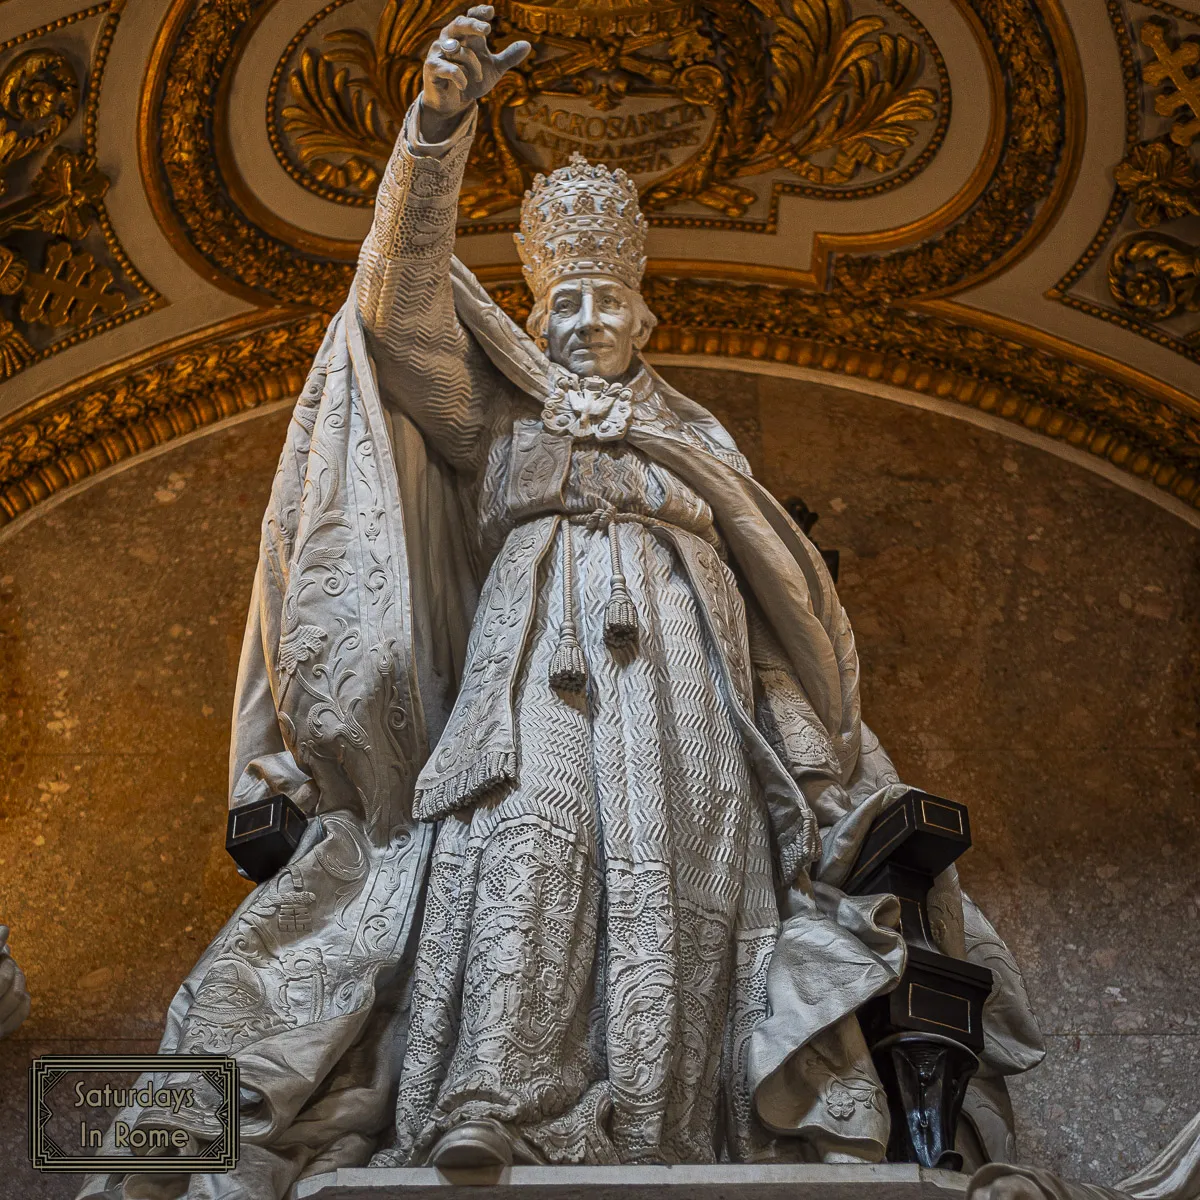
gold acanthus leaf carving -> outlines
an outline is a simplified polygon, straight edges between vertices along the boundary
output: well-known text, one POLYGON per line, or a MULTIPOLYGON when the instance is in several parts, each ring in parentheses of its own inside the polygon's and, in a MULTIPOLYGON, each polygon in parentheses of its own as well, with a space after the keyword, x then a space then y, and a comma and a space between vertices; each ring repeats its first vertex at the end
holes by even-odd
POLYGON ((775 25, 769 52, 774 69, 769 104, 773 120, 749 166, 761 171, 783 166, 803 178, 819 183, 846 183, 864 166, 880 174, 895 168, 918 134, 914 123, 932 120, 936 114, 937 94, 916 84, 921 72, 920 51, 913 41, 884 32, 883 19, 863 16, 849 23, 842 4, 796 4, 796 17, 790 17, 780 6, 763 4, 764 15, 775 25), (827 150, 837 155, 829 167, 816 166, 814 155, 827 150))
MULTIPOLYGON (((0 119, 0 172, 52 144, 64 131, 79 109, 80 92, 78 76, 68 60, 59 53, 39 48, 25 51, 11 60, 0 76, 0 107, 4 114, 0 119), (21 122, 33 127, 23 135, 20 131, 21 122)), ((0 173, 0 195, 6 190, 0 173)))
POLYGON ((109 178, 99 169, 94 157, 57 146, 51 151, 42 167, 34 178, 28 195, 13 203, 0 207, 0 236, 17 231, 38 231, 77 241, 84 237, 98 217, 98 207, 109 187, 109 178))
POLYGON ((1114 172, 1115 185, 1132 200, 1135 219, 1142 228, 1151 228, 1163 222, 1187 216, 1200 216, 1200 178, 1197 174, 1195 161, 1189 151, 1165 140, 1141 142, 1134 147, 1114 172))
MULTIPOLYGON (((1122 309, 1146 321, 1160 322, 1183 313, 1200 311, 1200 247, 1164 233, 1136 233, 1123 238, 1112 250, 1107 275, 1110 291, 1122 309)), ((1136 222, 1145 230, 1186 217, 1200 216, 1200 181, 1191 152, 1165 138, 1136 145, 1114 173, 1117 188, 1131 199, 1136 222)), ((1196 343, 1195 332, 1184 341, 1196 343)))
MULTIPOLYGON (((523 155, 505 114, 554 97, 582 98, 599 113, 613 112, 628 97, 667 97, 713 115, 713 126, 692 155, 642 186, 642 205, 650 211, 693 200, 730 217, 740 217, 758 197, 736 179, 781 169, 806 182, 826 186, 849 184, 863 170, 882 176, 897 169, 925 123, 936 120, 939 97, 918 83, 922 70, 921 48, 909 37, 885 32, 885 21, 876 15, 850 20, 848 0, 702 0, 664 12, 628 4, 593 27, 596 10, 541 4, 510 5, 500 44, 520 34, 536 37, 540 53, 511 76, 483 103, 483 120, 468 170, 478 183, 463 192, 463 215, 480 220, 517 205, 536 168, 523 155), (760 50, 769 29, 770 55, 760 50)), ((356 28, 326 34, 324 50, 305 49, 287 81, 292 100, 279 114, 281 129, 301 168, 294 176, 329 198, 363 202, 373 195, 403 113, 419 90, 423 52, 457 5, 427 0, 415 6, 388 0, 373 37, 356 28)), ((556 166, 575 148, 588 154, 588 142, 547 131, 542 134, 556 166)), ((652 162, 654 148, 675 149, 677 135, 631 143, 638 166, 652 162)))
POLYGON ((99 386, 84 387, 50 410, 22 420, 19 416, 0 431, 0 525, 48 496, 123 459, 197 428, 269 401, 293 396, 299 391, 324 329, 324 318, 306 314, 234 337, 223 337, 164 356, 99 386))
MULTIPOLYGON (((160 141, 141 159, 156 210, 171 239, 210 268, 212 277, 242 296, 332 310, 342 301, 354 273, 351 261, 325 259, 266 231, 233 202, 223 180, 213 132, 221 88, 239 36, 267 0, 178 0, 155 59, 157 73, 145 83, 147 95, 159 96, 149 110, 149 124, 160 131, 160 141)), ((874 302, 960 290, 988 276, 1029 244, 1061 190, 1055 182, 1065 123, 1078 131, 1079 120, 1059 72, 1055 42, 1042 20, 1041 0, 960 0, 973 9, 1007 78, 1005 134, 998 150, 996 168, 980 199, 949 227, 910 253, 836 255, 830 272, 835 290, 874 302)), ((496 154, 499 165, 491 174, 497 188, 512 189, 511 177, 524 168, 504 152, 506 143, 490 134, 486 118, 477 137, 477 153, 496 154)), ((704 0, 723 7, 730 29, 753 10, 741 0, 704 0)), ((755 132, 740 116, 730 127, 731 145, 739 146, 755 132)), ((512 73, 513 87, 520 87, 524 76, 512 73)), ((749 105, 728 110, 734 114, 754 108, 749 105)))
POLYGON ((307 255, 251 223, 229 197, 221 176, 212 135, 219 88, 241 32, 267 0, 200 0, 180 11, 185 13, 167 61, 160 108, 155 115, 159 136, 155 164, 142 163, 145 170, 162 172, 172 208, 187 231, 187 243, 221 275, 235 282, 241 292, 284 303, 333 310, 341 301, 353 278, 353 263, 334 263, 307 255))
MULTIPOLYGON (((1117 191, 1131 201, 1135 221, 1145 230, 1200 214, 1200 176, 1191 146, 1200 132, 1200 77, 1188 71, 1200 58, 1200 44, 1173 39, 1166 23, 1152 18, 1141 25, 1140 40, 1155 56, 1142 68, 1142 80, 1152 88, 1173 85, 1155 97, 1155 111, 1168 118, 1182 109, 1194 119, 1178 120, 1164 136, 1135 144, 1113 173, 1117 191)), ((1134 233, 1118 242, 1110 255, 1107 276, 1110 292, 1123 311, 1144 321, 1156 324, 1185 313, 1200 311, 1200 247, 1165 233, 1134 233)), ((1183 336, 1184 345, 1200 346, 1200 330, 1183 336)))
POLYGON ((338 190, 373 196, 398 131, 400 119, 421 89, 422 53, 441 27, 461 6, 443 0, 421 0, 417 4, 386 0, 373 37, 358 29, 340 29, 326 35, 327 51, 303 50, 299 68, 287 77, 291 102, 281 110, 280 121, 302 164, 321 183, 338 190))
POLYGON ((1007 82, 1007 128, 1004 153, 982 194, 969 211, 952 226, 918 246, 885 255, 843 255, 834 264, 831 290, 861 299, 923 296, 961 289, 965 277, 978 281, 995 271, 1035 223, 1039 206, 1051 196, 1063 153, 1068 100, 1054 43, 1037 5, 1016 0, 975 0, 972 6, 986 30, 1007 82))
POLYGON ((1183 312, 1200 312, 1200 254, 1196 247, 1164 234, 1136 233, 1122 240, 1115 249, 1110 261, 1108 276, 1111 293, 1123 307, 1151 321, 1161 321, 1183 312))

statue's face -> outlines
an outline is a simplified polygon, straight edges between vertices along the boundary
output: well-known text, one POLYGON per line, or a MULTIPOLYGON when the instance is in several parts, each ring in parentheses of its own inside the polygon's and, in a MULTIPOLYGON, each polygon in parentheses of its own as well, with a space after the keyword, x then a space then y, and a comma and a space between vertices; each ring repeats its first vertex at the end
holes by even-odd
POLYGON ((634 292, 620 281, 604 276, 592 276, 561 281, 552 287, 548 300, 547 351, 549 358, 579 375, 618 379, 626 373, 633 358, 638 321, 634 292))

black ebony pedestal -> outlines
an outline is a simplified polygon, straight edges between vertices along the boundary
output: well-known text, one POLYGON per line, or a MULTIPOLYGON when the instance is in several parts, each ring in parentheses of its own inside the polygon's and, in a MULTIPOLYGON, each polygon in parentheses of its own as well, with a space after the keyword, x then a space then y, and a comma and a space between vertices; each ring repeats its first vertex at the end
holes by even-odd
POLYGON ((978 1066, 978 1053, 983 1050, 982 1010, 993 984, 990 970, 939 952, 933 939, 928 914, 928 894, 937 875, 951 865, 972 843, 965 806, 911 788, 873 823, 844 889, 851 894, 893 893, 900 901, 902 931, 908 950, 907 966, 896 988, 859 1009, 860 1020, 889 1101, 893 1125, 887 1159, 959 1171, 963 1160, 954 1150, 955 1132, 968 1082, 978 1066))

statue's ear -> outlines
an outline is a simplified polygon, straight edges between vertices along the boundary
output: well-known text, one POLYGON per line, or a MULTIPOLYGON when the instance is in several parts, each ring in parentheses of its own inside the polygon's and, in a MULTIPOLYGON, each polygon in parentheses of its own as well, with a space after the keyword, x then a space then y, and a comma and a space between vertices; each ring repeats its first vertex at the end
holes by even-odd
POLYGON ((548 351, 547 329, 548 325, 548 310, 545 297, 535 301, 525 324, 526 331, 533 340, 538 349, 544 354, 548 351))
POLYGON ((635 348, 640 351, 648 342, 652 333, 658 322, 656 317, 649 309, 640 293, 636 293, 636 309, 638 316, 638 323, 633 339, 635 348))

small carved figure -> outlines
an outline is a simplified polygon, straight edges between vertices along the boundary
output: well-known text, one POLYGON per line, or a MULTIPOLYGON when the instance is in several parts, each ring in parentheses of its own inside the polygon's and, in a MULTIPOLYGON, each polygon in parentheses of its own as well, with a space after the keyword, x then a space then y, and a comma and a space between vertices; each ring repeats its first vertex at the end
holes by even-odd
MULTIPOLYGON (((193 1194, 283 1196, 297 1177, 344 1165, 590 1164, 882 1160, 889 1116, 855 1010, 896 984, 905 959, 895 896, 847 896, 841 889, 867 829, 899 785, 888 757, 860 718, 855 639, 821 555, 763 487, 716 418, 667 384, 639 355, 655 323, 640 294, 648 226, 629 177, 580 159, 536 182, 523 203, 518 246, 535 302, 526 332, 517 328, 452 254, 458 197, 480 97, 529 52, 525 42, 489 49, 491 9, 483 5, 449 23, 428 53, 423 85, 386 168, 350 298, 334 319, 297 404, 268 508, 235 705, 231 804, 284 793, 312 818, 289 867, 250 895, 207 951, 171 1007, 163 1049, 226 1048, 241 1060, 243 1156, 233 1174, 208 1178, 193 1194)), ((1010 1135, 1003 1077, 1039 1062, 1042 1045, 1011 956, 947 871, 938 910, 946 953, 984 958, 1000 981, 988 1008, 984 1069, 973 1090, 977 1141, 1003 1155, 1010 1135)), ((124 1195, 117 1175, 92 1179, 82 1195, 124 1195)))

